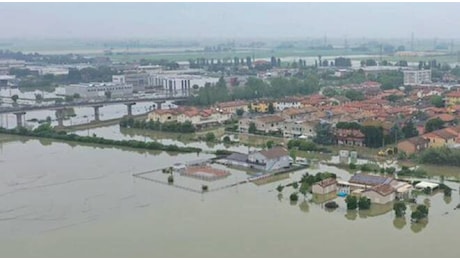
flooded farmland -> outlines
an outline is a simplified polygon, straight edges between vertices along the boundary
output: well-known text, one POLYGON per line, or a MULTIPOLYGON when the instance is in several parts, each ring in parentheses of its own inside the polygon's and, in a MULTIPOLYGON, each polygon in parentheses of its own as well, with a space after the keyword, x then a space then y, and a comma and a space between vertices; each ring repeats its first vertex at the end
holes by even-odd
MULTIPOLYGON (((411 224, 407 214, 405 220, 395 219, 391 206, 383 207, 374 207, 367 211, 347 212, 343 198, 334 198, 340 207, 332 212, 324 210, 322 198, 309 195, 305 198, 301 197, 297 203, 291 203, 288 198, 294 188, 287 188, 280 194, 274 190, 278 184, 286 184, 298 179, 305 171, 292 173, 288 179, 259 186, 249 183, 210 193, 193 193, 166 185, 161 185, 132 177, 134 173, 170 166, 175 163, 210 158, 208 154, 169 154, 165 152, 151 152, 87 145, 83 146, 70 143, 6 136, 0 137, 0 256, 5 257, 123 257, 243 257, 397 257, 454 257, 458 255, 455 247, 457 243, 456 233, 459 228, 460 211, 453 209, 459 202, 458 184, 448 183, 455 190, 450 201, 440 193, 429 196, 419 196, 417 200, 430 206, 429 221, 425 224, 411 224)), ((327 171, 334 172, 344 179, 348 176, 347 172, 331 166, 320 165, 319 169, 308 172, 327 171)))

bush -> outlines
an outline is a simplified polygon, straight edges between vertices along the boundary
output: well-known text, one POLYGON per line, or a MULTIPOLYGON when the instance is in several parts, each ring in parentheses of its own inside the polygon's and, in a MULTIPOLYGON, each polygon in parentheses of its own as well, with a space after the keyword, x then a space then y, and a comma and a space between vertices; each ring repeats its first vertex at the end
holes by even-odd
POLYGON ((349 169, 351 170, 355 170, 357 168, 356 164, 352 163, 349 163, 349 169))
POLYGON ((297 182, 294 182, 292 186, 293 186, 294 189, 297 189, 299 185, 297 182))
POLYGON ((339 207, 339 205, 334 201, 329 202, 325 203, 325 207, 329 209, 334 209, 339 207))
POLYGON ((278 192, 283 192, 281 191, 285 188, 281 185, 278 185, 276 189, 278 192))
POLYGON ((210 132, 206 134, 205 137, 206 142, 214 142, 216 139, 215 134, 211 132, 210 132))
POLYGON ((370 208, 371 204, 371 200, 368 198, 364 196, 360 197, 359 200, 358 205, 360 210, 366 210, 370 208))
POLYGON ((394 204, 393 208, 395 212, 396 217, 403 217, 405 214, 406 208, 407 208, 404 202, 400 201, 399 201, 394 204))
POLYGON ((358 205, 357 198, 355 196, 349 195, 348 195, 345 200, 345 201, 347 204, 347 209, 349 210, 353 210, 357 209, 358 205))
POLYGON ((292 193, 290 196, 290 201, 295 201, 293 202, 298 201, 298 197, 297 193, 292 193))

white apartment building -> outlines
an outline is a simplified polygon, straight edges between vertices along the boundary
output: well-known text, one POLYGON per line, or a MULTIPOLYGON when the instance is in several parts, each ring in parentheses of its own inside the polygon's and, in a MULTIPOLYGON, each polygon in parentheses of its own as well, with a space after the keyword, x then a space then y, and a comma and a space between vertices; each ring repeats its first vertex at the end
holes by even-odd
POLYGON ((404 85, 407 86, 413 85, 417 85, 428 82, 431 82, 431 70, 406 70, 408 71, 403 71, 404 75, 404 85))

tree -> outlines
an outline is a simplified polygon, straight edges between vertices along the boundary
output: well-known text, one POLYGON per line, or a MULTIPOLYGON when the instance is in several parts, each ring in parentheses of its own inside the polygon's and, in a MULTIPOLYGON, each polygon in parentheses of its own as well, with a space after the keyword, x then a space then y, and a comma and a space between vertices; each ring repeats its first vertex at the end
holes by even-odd
POLYGON ((332 97, 338 94, 336 90, 335 89, 330 87, 327 87, 323 89, 322 92, 323 95, 328 97, 332 97))
POLYGON ((16 94, 14 95, 12 95, 11 98, 14 103, 16 103, 19 98, 20 97, 16 94))
POLYGON ((315 131, 316 135, 313 140, 315 143, 319 144, 328 145, 335 144, 335 138, 334 134, 332 130, 332 125, 329 123, 323 122, 319 122, 315 127, 315 131))
POLYGON ((444 107, 444 102, 442 97, 438 95, 435 95, 431 97, 430 101, 433 106, 434 104, 434 106, 439 108, 444 107))
POLYGON ((280 194, 284 188, 281 184, 277 186, 276 190, 277 190, 280 194))
POLYGON ((37 102, 41 102, 43 99, 43 98, 42 94, 36 93, 35 96, 35 98, 37 102))
POLYGON ((426 132, 430 132, 443 128, 444 124, 444 122, 439 118, 433 118, 435 119, 431 119, 426 122, 425 127, 426 132))
POLYGON ((296 192, 295 192, 291 194, 290 197, 290 201, 296 202, 297 200, 298 202, 298 196, 296 192))
POLYGON ((236 112, 237 116, 242 116, 244 114, 244 110, 240 108, 236 110, 236 112))
POLYGON ((360 197, 359 200, 358 205, 360 210, 365 210, 369 209, 371 204, 371 200, 368 198, 364 196, 360 197))
POLYGON ((345 91, 345 97, 349 98, 352 101, 361 101, 365 99, 363 92, 352 89, 345 91))
POLYGON ((298 184, 297 182, 294 182, 292 186, 293 186, 294 189, 297 189, 299 185, 298 184))
POLYGON ((422 219, 426 218, 428 216, 428 212, 429 212, 428 208, 426 205, 420 204, 422 205, 417 205, 416 210, 412 212, 411 216, 411 220, 417 223, 422 219))
POLYGON ((361 132, 365 135, 365 139, 364 141, 367 147, 376 148, 378 148, 382 146, 383 137, 383 128, 380 126, 363 126, 361 130, 361 132))
POLYGON ((231 142, 231 140, 229 136, 225 136, 223 139, 223 142, 227 144, 231 142))
POLYGON ((335 58, 335 66, 338 67, 350 67, 352 66, 351 61, 349 58, 339 57, 337 58, 335 58))
POLYGON ((112 95, 111 91, 105 91, 104 94, 107 99, 110 99, 112 95))
POLYGON ((206 134, 205 138, 206 142, 214 142, 216 139, 215 134, 211 132, 210 132, 206 134))
POLYGON ((257 129, 255 124, 254 122, 250 122, 249 124, 248 133, 254 134, 255 133, 257 129))
POLYGON ((367 59, 365 62, 365 65, 368 66, 377 66, 377 62, 375 60, 371 59, 367 59))
POLYGON ((348 195, 345 200, 345 201, 347 204, 347 209, 350 210, 354 210, 358 207, 357 198, 354 196, 348 195))
POLYGON ((400 201, 399 201, 394 204, 393 208, 395 212, 396 217, 403 217, 405 214, 405 212, 407 208, 404 202, 400 201))
POLYGON ((274 146, 274 141, 272 140, 270 140, 266 142, 266 146, 269 150, 270 149, 274 146))
POLYGON ((420 135, 412 120, 410 120, 402 127, 401 131, 402 131, 405 138, 409 138, 420 135))
POLYGON ((268 106, 268 113, 272 114, 276 113, 275 112, 274 106, 272 102, 270 102, 268 106))

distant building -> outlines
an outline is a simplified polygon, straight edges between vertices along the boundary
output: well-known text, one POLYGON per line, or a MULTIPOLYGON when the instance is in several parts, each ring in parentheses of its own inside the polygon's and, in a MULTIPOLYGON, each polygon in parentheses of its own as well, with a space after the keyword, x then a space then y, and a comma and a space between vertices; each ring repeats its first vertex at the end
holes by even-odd
POLYGON ((214 84, 218 82, 220 78, 213 78, 194 75, 182 75, 160 74, 156 74, 154 75, 150 75, 148 81, 148 86, 161 86, 165 91, 174 92, 184 92, 191 91, 192 89, 204 87, 207 83, 210 84, 214 84))
POLYGON ((121 84, 109 82, 104 83, 87 83, 73 84, 65 86, 65 95, 70 96, 76 94, 80 95, 80 97, 85 98, 105 97, 106 92, 110 92, 111 97, 121 97, 128 96, 132 95, 133 90, 133 86, 128 84, 121 84))
POLYGON ((429 146, 430 141, 426 139, 419 136, 417 136, 398 142, 397 146, 398 150, 403 152, 409 155, 420 152, 428 148, 429 146))
POLYGON ((431 70, 406 70, 408 71, 403 71, 404 77, 404 84, 405 86, 418 85, 424 83, 431 82, 431 70))
POLYGON ((6 88, 15 86, 16 77, 13 75, 0 75, 0 88, 6 88))
POLYGON ((133 86, 133 90, 136 91, 141 91, 145 90, 145 86, 149 86, 149 74, 145 73, 128 73, 130 74, 118 75, 113 75, 112 77, 112 81, 113 83, 122 84, 129 84, 133 86))

